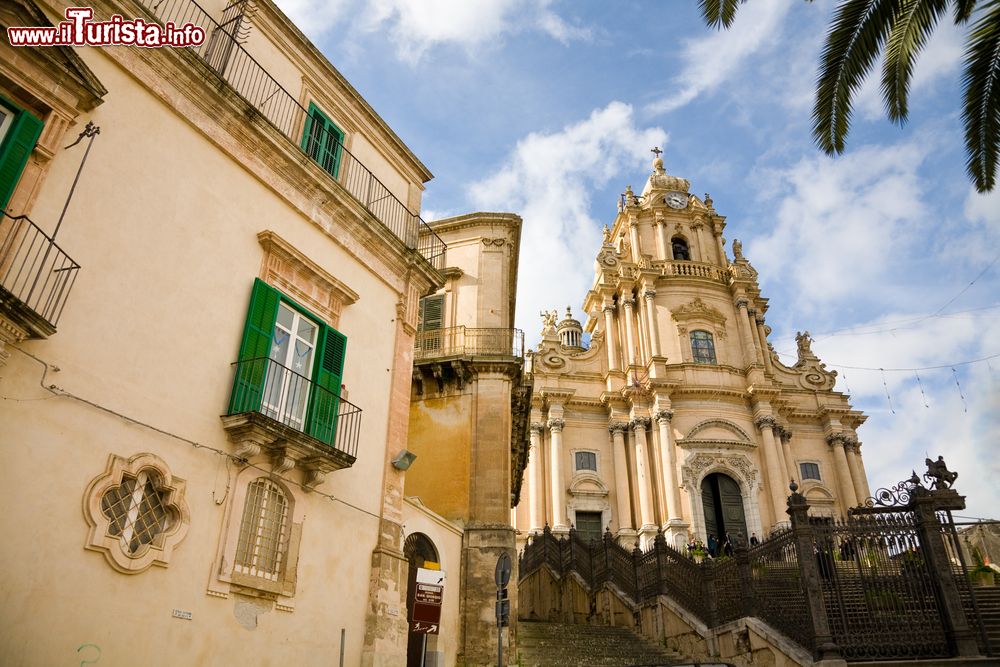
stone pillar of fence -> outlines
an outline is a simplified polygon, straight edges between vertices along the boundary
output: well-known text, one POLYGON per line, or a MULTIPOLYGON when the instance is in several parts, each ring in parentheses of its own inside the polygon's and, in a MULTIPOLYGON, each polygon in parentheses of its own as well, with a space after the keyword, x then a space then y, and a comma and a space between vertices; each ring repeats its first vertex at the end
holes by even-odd
POLYGON ((713 628, 719 625, 718 605, 715 584, 716 579, 714 561, 709 559, 699 564, 703 574, 703 587, 706 603, 706 626, 713 628))
POLYGON ((937 515, 938 509, 964 509, 964 499, 951 489, 912 494, 909 505, 912 511, 924 561, 938 591, 945 635, 954 655, 962 657, 980 655, 975 635, 968 622, 954 575, 952 566, 944 546, 942 526, 937 515), (948 501, 955 499, 950 506, 948 501))
POLYGON ((757 615, 757 607, 755 593, 753 586, 752 574, 747 543, 741 536, 737 536, 736 541, 734 555, 736 561, 738 576, 740 580, 740 587, 742 606, 742 615, 748 617, 757 615))
POLYGON ((792 529, 794 533, 801 584, 805 596, 813 634, 813 651, 815 659, 825 665, 846 664, 839 648, 833 641, 823 595, 812 527, 809 522, 808 513, 809 506, 804 496, 797 493, 798 485, 792 482, 789 488, 792 492, 787 501, 787 513, 790 517, 792 529))

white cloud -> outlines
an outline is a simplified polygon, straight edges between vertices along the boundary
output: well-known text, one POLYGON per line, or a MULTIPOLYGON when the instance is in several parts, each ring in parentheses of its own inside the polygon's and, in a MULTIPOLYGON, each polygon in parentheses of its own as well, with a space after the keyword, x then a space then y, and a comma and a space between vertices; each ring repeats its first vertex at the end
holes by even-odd
MULTIPOLYGON (((649 146, 666 144, 667 134, 658 127, 642 128, 636 127, 631 106, 613 101, 606 108, 594 110, 587 119, 550 134, 533 133, 520 140, 503 165, 492 175, 469 186, 468 194, 473 207, 479 210, 516 211, 523 217, 516 321, 518 326, 526 330, 531 340, 537 340, 539 310, 570 305, 578 312, 581 296, 590 286, 593 276, 593 260, 600 243, 600 224, 590 216, 591 207, 590 192, 606 184, 610 179, 643 163, 648 157, 649 146)), ((605 223, 613 218, 615 202, 607 201, 605 223)))
POLYGON ((331 28, 345 15, 348 8, 352 4, 352 0, 277 0, 278 5, 301 31, 313 40, 331 28))
POLYGON ((589 29, 572 25, 551 9, 552 0, 466 0, 459 2, 448 0, 373 0, 361 23, 362 27, 370 31, 385 31, 395 46, 400 59, 414 64, 432 47, 442 44, 456 44, 470 51, 476 47, 488 46, 506 34, 527 30, 537 30, 563 43, 591 37, 589 29))
POLYGON ((748 253, 766 281, 781 283, 797 296, 796 307, 806 312, 825 307, 846 296, 870 293, 870 285, 888 286, 881 278, 890 275, 900 259, 906 257, 907 245, 919 241, 919 231, 927 224, 927 210, 921 201, 922 188, 916 171, 932 149, 928 142, 915 142, 890 146, 867 146, 855 152, 833 159, 814 152, 790 167, 761 176, 762 180, 771 180, 772 193, 781 195, 773 205, 776 219, 767 221, 768 233, 748 241, 748 253), (814 295, 817 289, 822 289, 823 301, 818 303, 814 295))
POLYGON ((670 85, 671 92, 646 106, 645 111, 654 115, 670 112, 687 104, 700 95, 711 92, 735 75, 746 63, 748 57, 762 48, 773 47, 776 41, 774 35, 792 4, 786 0, 759 0, 742 6, 731 29, 715 32, 706 37, 689 40, 684 43, 682 56, 683 68, 670 85))

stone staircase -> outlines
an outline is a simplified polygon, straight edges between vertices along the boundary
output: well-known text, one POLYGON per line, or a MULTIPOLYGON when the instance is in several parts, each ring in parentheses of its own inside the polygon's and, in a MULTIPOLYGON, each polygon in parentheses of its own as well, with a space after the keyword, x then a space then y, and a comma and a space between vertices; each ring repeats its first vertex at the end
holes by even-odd
MULTIPOLYGON (((1000 656, 1000 587, 974 586, 978 610, 990 644, 992 656, 1000 656)), ((965 598, 966 608, 969 609, 970 604, 965 598)))
POLYGON ((620 627, 578 625, 525 621, 518 621, 518 642, 519 665, 526 667, 624 667, 636 665, 649 666, 673 665, 684 661, 680 655, 646 640, 628 629, 620 627))

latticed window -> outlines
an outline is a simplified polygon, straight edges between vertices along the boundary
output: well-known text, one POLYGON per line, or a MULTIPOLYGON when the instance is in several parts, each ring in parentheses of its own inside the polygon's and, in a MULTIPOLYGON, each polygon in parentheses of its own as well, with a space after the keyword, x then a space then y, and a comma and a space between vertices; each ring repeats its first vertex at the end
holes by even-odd
POLYGON ((576 452, 575 456, 576 470, 587 470, 596 471, 597 467, 596 462, 596 454, 593 452, 576 452))
POLYGON ((119 538, 122 550, 129 556, 135 556, 169 528, 170 514, 165 506, 163 494, 158 488, 160 480, 154 471, 141 470, 137 476, 123 474, 121 484, 108 490, 101 498, 101 510, 109 520, 107 535, 119 538))
POLYGON ((800 464, 801 479, 805 480, 810 479, 817 480, 821 480, 819 466, 817 463, 811 463, 805 462, 800 464))
POLYGON ((270 480, 260 478, 250 483, 244 507, 235 560, 235 572, 276 582, 280 579, 287 549, 288 501, 282 490, 270 480))
POLYGON ((706 364, 715 364, 717 363, 713 337, 711 333, 699 330, 691 332, 690 336, 693 358, 695 363, 706 364))

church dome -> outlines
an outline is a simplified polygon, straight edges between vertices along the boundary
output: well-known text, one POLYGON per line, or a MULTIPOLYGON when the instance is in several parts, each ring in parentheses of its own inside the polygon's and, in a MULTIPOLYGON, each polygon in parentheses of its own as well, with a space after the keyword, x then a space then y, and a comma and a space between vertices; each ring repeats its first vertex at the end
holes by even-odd
POLYGON ((653 170, 648 179, 642 192, 642 196, 646 197, 649 193, 654 192, 658 193, 672 191, 687 193, 690 188, 690 182, 686 179, 680 177, 667 174, 664 167, 663 161, 660 157, 656 157, 652 164, 653 170))
POLYGON ((566 316, 557 324, 557 330, 562 346, 569 349, 582 351, 584 349, 582 343, 582 333, 583 329, 581 323, 572 317, 571 308, 567 305, 566 316))

